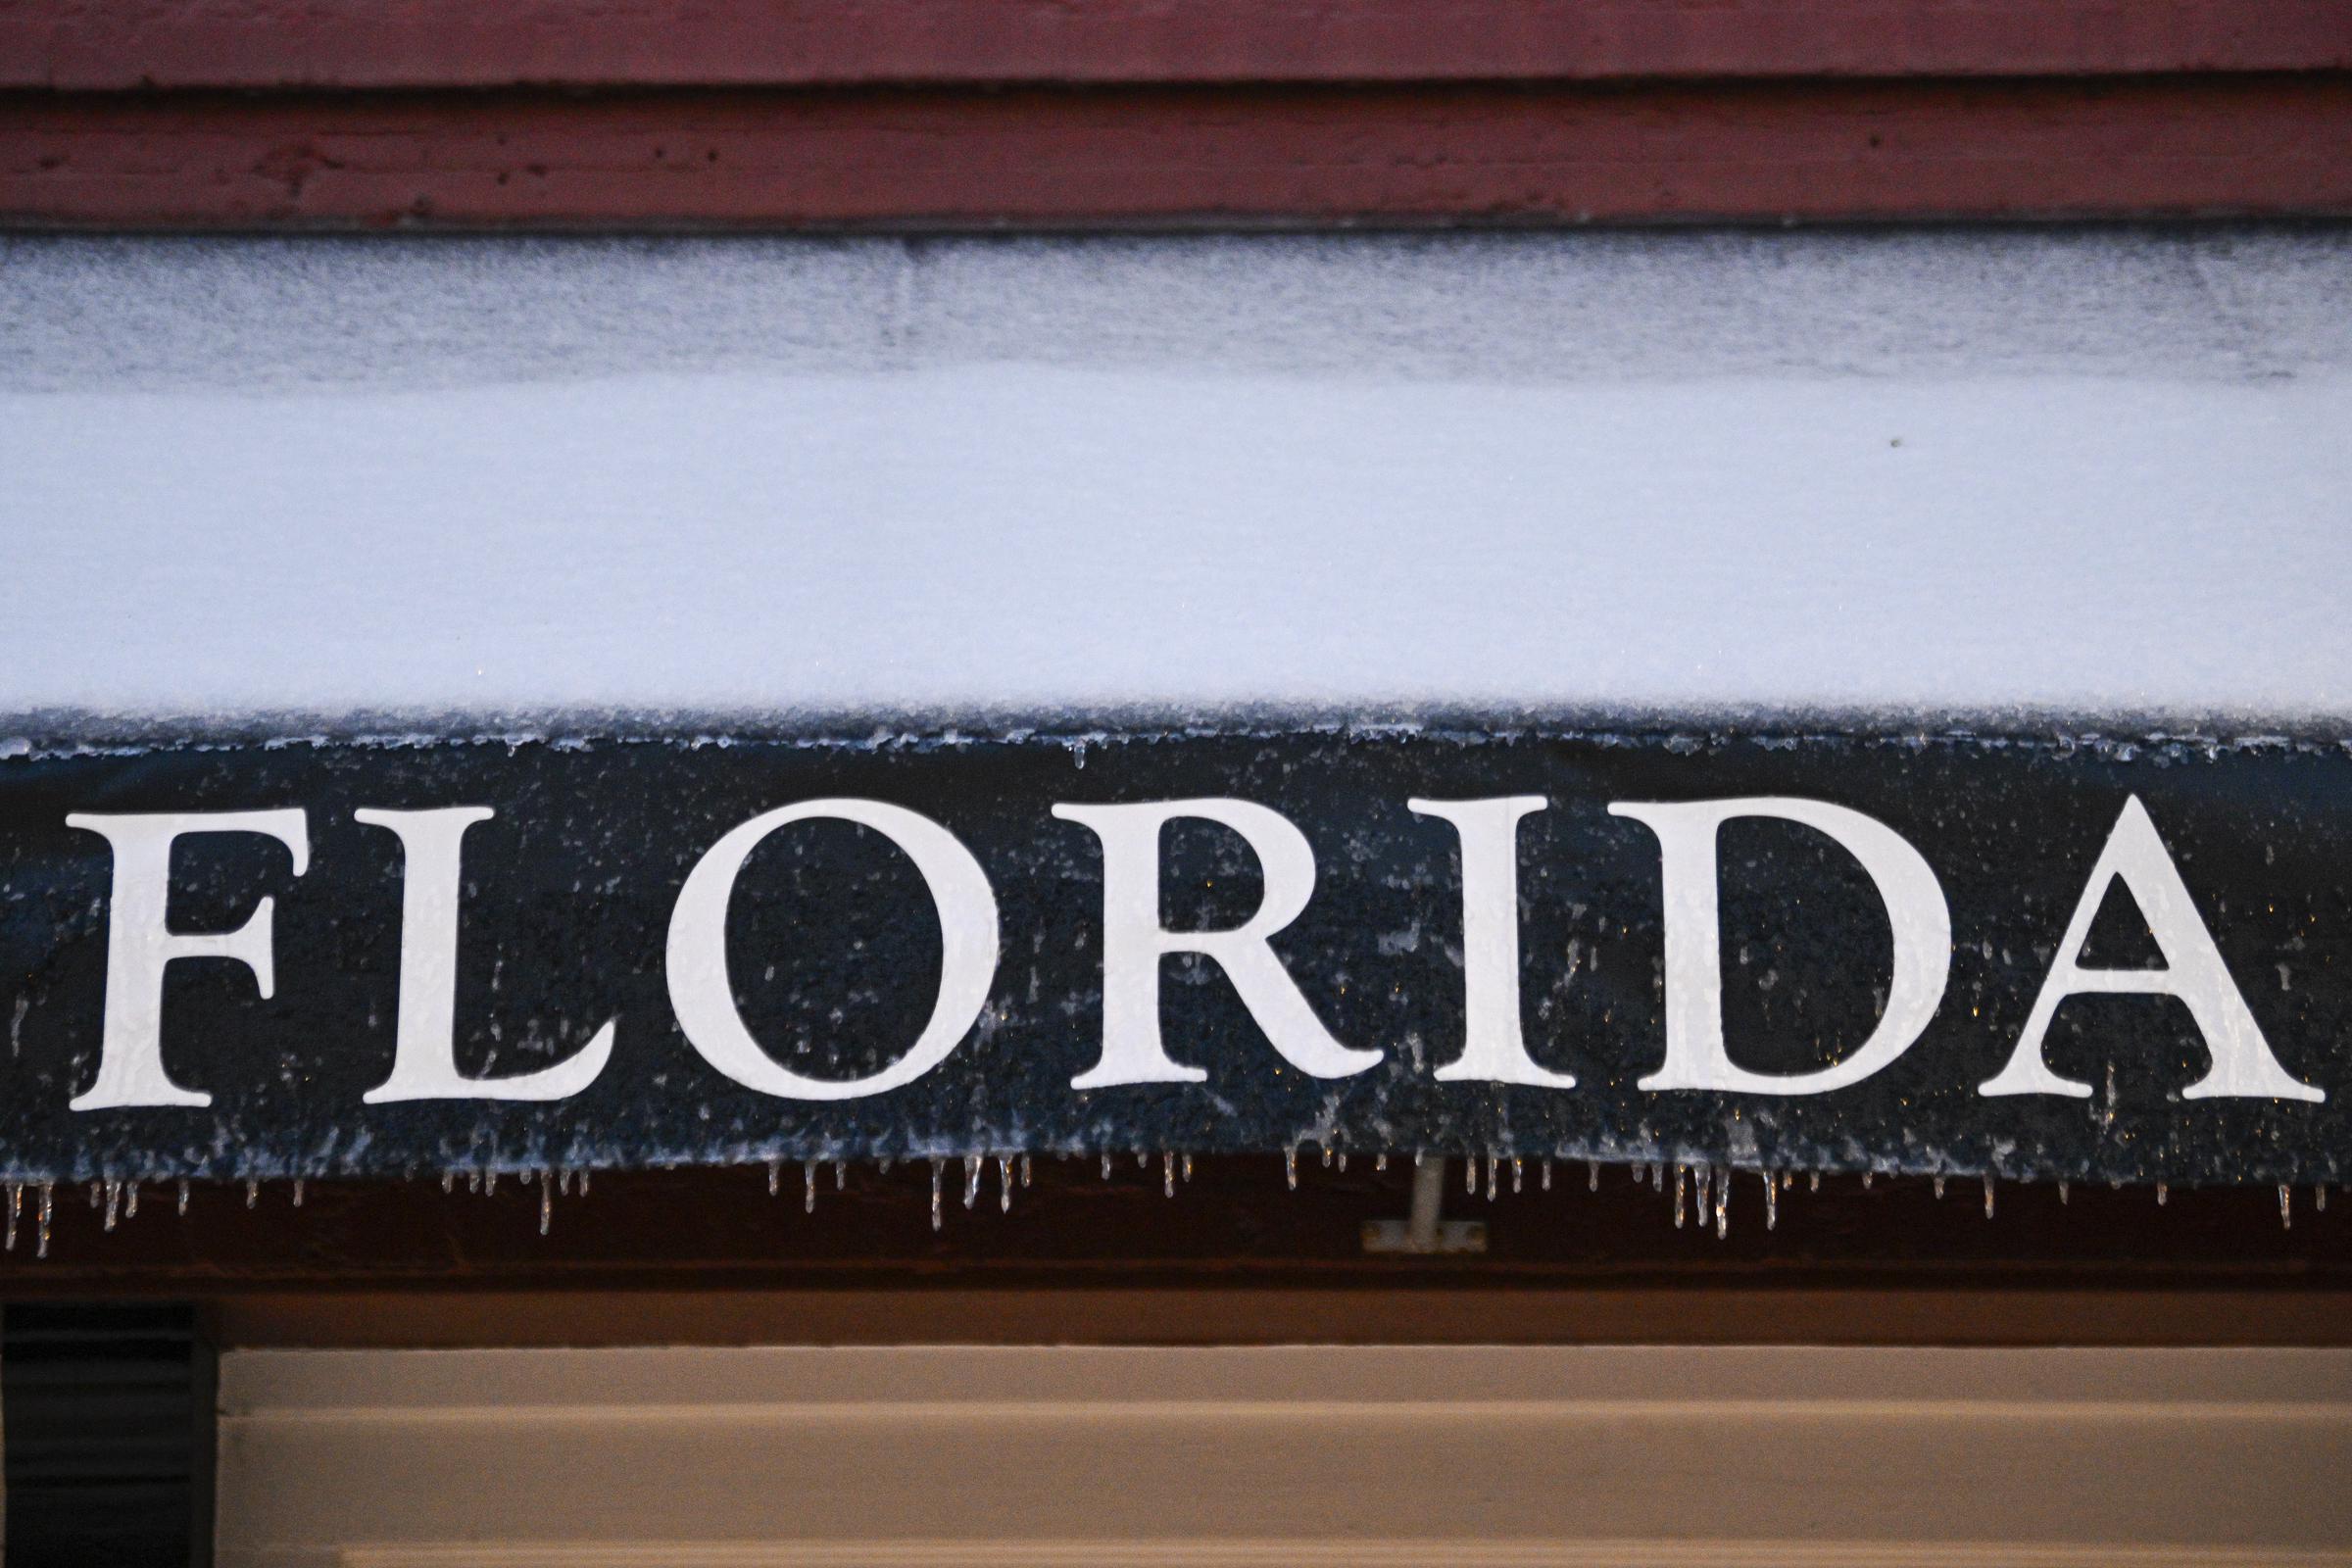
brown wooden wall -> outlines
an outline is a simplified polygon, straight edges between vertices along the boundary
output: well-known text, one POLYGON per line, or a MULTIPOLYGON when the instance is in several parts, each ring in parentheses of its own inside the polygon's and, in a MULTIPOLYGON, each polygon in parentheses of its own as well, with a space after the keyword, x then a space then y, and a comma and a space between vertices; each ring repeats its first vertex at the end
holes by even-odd
POLYGON ((2352 214, 2352 0, 0 0, 0 222, 91 227, 937 227, 2320 216, 2352 214))

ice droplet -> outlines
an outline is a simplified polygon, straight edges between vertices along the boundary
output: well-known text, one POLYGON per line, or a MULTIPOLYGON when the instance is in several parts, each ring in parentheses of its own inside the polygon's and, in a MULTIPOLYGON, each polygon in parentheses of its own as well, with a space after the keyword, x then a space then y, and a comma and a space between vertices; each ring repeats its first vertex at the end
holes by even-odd
POLYGON ((553 1183, 543 1174, 539 1183, 540 1209, 539 1220, 539 1235, 545 1237, 550 1233, 554 1191, 553 1183))
POLYGON ((1697 1167, 1695 1182, 1695 1214, 1701 1226, 1706 1223, 1710 1206, 1710 1194, 1713 1172, 1711 1164, 1697 1167))
POLYGON ((1333 1166, 1335 1152, 1327 1143, 1322 1149, 1320 1157, 1323 1168, 1329 1169, 1333 1166))
POLYGON ((766 1162, 768 1195, 772 1199, 780 1195, 781 1160, 771 1159, 766 1162))
POLYGON ((1511 1189, 1515 1196, 1523 1191, 1523 1159, 1514 1156, 1510 1161, 1512 1180, 1511 1189))
POLYGON ((1385 1172, 1389 1163, 1389 1156, 1385 1152, 1376 1155, 1374 1168, 1376 1172, 1385 1172))
POLYGON ((2155 1197, 2159 1206, 2164 1206, 2168 1203, 2169 1196, 2169 1190, 2167 1182, 2159 1181, 2156 1185, 2155 1197))
POLYGON ((1348 1156, 1346 1152, 1342 1152, 1338 1154, 1336 1162, 1338 1170, 1343 1173, 1347 1172, 1348 1156))
POLYGON ((260 1184, 258 1180, 249 1178, 246 1183, 246 1206, 249 1211, 257 1206, 260 1184))
POLYGON ((837 1192, 846 1190, 847 1162, 843 1160, 835 1160, 833 1164, 833 1173, 837 1192))
POLYGON ((2069 1200, 2070 1185, 2068 1181, 2062 1179, 2058 1182, 2057 1187, 2059 1200, 2062 1205, 2067 1204, 2069 1200))
POLYGON ((1764 1173, 1764 1186, 1766 1200, 1766 1226, 1769 1233, 1777 1228, 1777 1196, 1782 1184, 1776 1180, 1772 1172, 1768 1171, 1764 1173))
POLYGON ((1600 1166, 1598 1160, 1588 1160, 1588 1192, 1594 1192, 1598 1191, 1600 1166))
POLYGON ((113 1179, 103 1183, 104 1195, 103 1230, 110 1233, 116 1229, 122 1193, 121 1184, 113 1179))
POLYGON ((44 1181, 40 1186, 37 1228, 37 1240, 36 1258, 45 1258, 49 1255, 53 1210, 53 1185, 44 1181))
POLYGON ((1821 1182, 1821 1173, 1817 1171, 1808 1172, 1808 1191, 1818 1193, 1821 1182))
POLYGON ((1012 1162, 1009 1156, 1000 1155, 997 1160, 1000 1178, 1000 1213, 1008 1213, 1012 1200, 1013 1179, 1012 1162))
POLYGON ((1992 1218, 1995 1211, 1995 1177, 1988 1172, 1984 1175, 1984 1212, 1986 1219, 1992 1218))
POLYGON ((292 1205, 298 1208, 303 1206, 305 1192, 305 1179, 297 1177, 292 1184, 292 1205))
POLYGON ((1490 1151, 1488 1155, 1486 1177, 1488 1201, 1493 1202, 1497 1195, 1501 1160, 1490 1151))
POLYGON ((1475 1196, 1478 1190, 1478 1160, 1475 1154, 1465 1156, 1465 1191, 1467 1195, 1475 1196))
POLYGON ((1674 1168, 1674 1224, 1677 1229, 1683 1228, 1685 1221, 1685 1209, 1687 1179, 1687 1167, 1678 1161, 1674 1168))
POLYGON ((1728 1166, 1721 1171, 1717 1181, 1714 1207, 1716 1237, 1720 1241, 1728 1238, 1729 1216, 1729 1200, 1732 1182, 1732 1169, 1728 1166))
POLYGON ((12 1181, 7 1184, 8 1205, 5 1226, 5 1250, 12 1251, 16 1246, 23 1190, 22 1183, 12 1181))
POLYGON ((190 1182, 182 1177, 177 1184, 177 1214, 184 1217, 187 1213, 190 1198, 190 1182))
MULTIPOLYGON (((1030 1153, 1024 1152, 1019 1157, 1019 1184, 1024 1190, 1032 1185, 1032 1161, 1030 1153)), ((1187 1173, 1189 1179, 1189 1160, 1187 1173)))
POLYGON ((1874 1178, 1874 1172, 1866 1170, 1861 1173, 1861 1186, 1866 1190, 1872 1189, 1874 1178))
POLYGON ((1112 1157, 1107 1152, 1101 1155, 1101 1175, 1102 1180, 1107 1181, 1111 1179, 1112 1173, 1112 1157))
POLYGON ((977 1199, 982 1165, 981 1156, 975 1154, 964 1156, 964 1189, 962 1201, 967 1210, 973 1208, 977 1199))
MULTIPOLYGON (((1189 1183, 1193 1178, 1193 1156, 1188 1152, 1182 1155, 1180 1159, 1180 1175, 1182 1180, 1189 1183)), ((1345 1155, 1340 1157, 1340 1165, 1344 1170, 1345 1164, 1345 1155)))
POLYGON ((1286 1181, 1287 1188, 1292 1191, 1296 1191, 1298 1183, 1297 1154, 1296 1146, 1286 1148, 1284 1156, 1286 1181))
POLYGON ((1541 1167, 1540 1184, 1541 1190, 1548 1192, 1552 1185, 1553 1163, 1551 1159, 1547 1157, 1542 1161, 1541 1167))
POLYGON ((444 1171, 441 1177, 441 1189, 445 1195, 453 1193, 454 1189, 456 1173, 452 1171, 444 1171))
POLYGON ((1938 1174, 1933 1177, 1933 1186, 1934 1196, 1939 1200, 1944 1197, 1945 1189, 1945 1179, 1942 1175, 1938 1174))
POLYGON ((944 1179, 944 1163, 942 1159, 935 1157, 930 1160, 931 1196, 930 1215, 932 1229, 936 1232, 942 1231, 944 1225, 943 1204, 944 1179))
POLYGON ((580 1197, 586 1197, 589 1191, 591 1172, 583 1168, 578 1174, 578 1192, 580 1197))
POLYGON ((1163 1196, 1171 1199, 1175 1196, 1176 1178, 1176 1162, 1172 1152, 1162 1151, 1163 1178, 1163 1196))
POLYGON ((2291 1229, 2292 1222, 2291 1207, 2291 1188, 2288 1184, 2280 1183, 2278 1188, 2279 1212, 2283 1229, 2291 1229))
POLYGON ((2328 1186, 2324 1183, 2319 1183, 2315 1185, 2314 1198, 2315 1211, 2326 1212, 2328 1200, 2328 1186))
POLYGON ((124 1192, 124 1219, 135 1217, 139 1206, 139 1181, 132 1180, 127 1183, 124 1192))
POLYGON ((817 1185, 817 1162, 811 1159, 804 1161, 804 1213, 812 1213, 815 1208, 817 1185))
POLYGON ((483 1172, 483 1194, 487 1197, 494 1197, 499 1174, 498 1168, 492 1166, 483 1172))

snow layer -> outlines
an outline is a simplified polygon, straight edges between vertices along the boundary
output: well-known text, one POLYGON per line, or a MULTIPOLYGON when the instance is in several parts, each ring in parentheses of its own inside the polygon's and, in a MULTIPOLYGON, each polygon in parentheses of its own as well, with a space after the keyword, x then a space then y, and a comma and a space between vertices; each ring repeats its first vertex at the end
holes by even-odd
POLYGON ((644 709, 788 718, 1125 709, 1830 709, 2340 719, 2352 703, 2352 230, 2324 228, 960 240, 11 240, 0 244, 0 516, 11 610, 0 621, 0 711, 68 709, 123 716, 644 709))

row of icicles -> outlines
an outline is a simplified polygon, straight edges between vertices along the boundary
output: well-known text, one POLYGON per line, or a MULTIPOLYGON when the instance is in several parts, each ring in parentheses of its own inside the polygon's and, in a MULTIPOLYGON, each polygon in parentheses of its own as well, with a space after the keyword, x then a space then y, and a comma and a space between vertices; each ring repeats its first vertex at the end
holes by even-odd
MULTIPOLYGON (((1681 1230, 1692 1216, 1702 1230, 1711 1222, 1718 1240, 1728 1236, 1734 1166, 1647 1162, 1630 1166, 1635 1180, 1664 1194, 1671 1176, 1675 1227, 1681 1230)), ((975 1208, 990 1162, 997 1168, 999 1210, 1009 1212, 1014 1190, 1032 1185, 1032 1155, 961 1155, 961 1205, 975 1208)), ((27 1189, 36 1195, 37 1229, 36 1259, 49 1256, 56 1183, 6 1182, 5 1250, 15 1251, 27 1189)), ((1522 1193, 1532 1164, 1540 1191, 1553 1190, 1555 1161, 1490 1154, 1484 1157, 1484 1190, 1489 1202, 1499 1197, 1506 1175, 1511 1193, 1522 1193)), ((527 1168, 518 1173, 523 1185, 537 1185, 540 1200, 539 1235, 550 1234, 555 1197, 589 1193, 591 1174, 587 1169, 527 1168)), ((105 1232, 140 1211, 140 1184, 136 1179, 87 1183, 90 1207, 102 1210, 105 1232)), ((1780 1195, 1795 1187, 1798 1171, 1754 1170, 1764 1198, 1766 1230, 1776 1229, 1780 1195)), ((1193 1177, 1194 1155, 1165 1150, 1158 1154, 1163 1192, 1168 1198, 1193 1177)), ((932 1230, 943 1229, 950 1159, 930 1158, 932 1230)), ((818 1195, 820 1160, 802 1160, 803 1209, 813 1213, 818 1195)), ((500 1175, 495 1168, 463 1173, 468 1192, 494 1196, 500 1175)), ((1464 1157, 1464 1193, 1476 1198, 1481 1190, 1481 1158, 1464 1157)), ((2292 1186, 2281 1183, 2277 1188, 2281 1227, 2293 1228, 2292 1186)), ((1298 1149, 1284 1152, 1286 1187, 1295 1191, 1298 1183, 1298 1149)), ((1995 1213, 1995 1179, 1986 1173, 1982 1179, 1984 1213, 1988 1220, 1995 1213)), ((780 1197, 784 1160, 767 1161, 768 1196, 780 1197)), ((1325 1148, 1320 1157, 1323 1167, 1346 1171, 1349 1155, 1325 1148)), ((176 1213, 188 1213, 192 1184, 185 1178, 176 1180, 176 1213)), ((258 1178, 243 1182, 246 1208, 257 1207, 262 1184, 258 1178)), ((847 1189, 848 1161, 830 1161, 836 1191, 847 1189)), ((1601 1162, 1585 1161, 1588 1191, 1599 1189, 1601 1162)), ((2316 1183, 2313 1193, 2315 1210, 2327 1210, 2329 1188, 2316 1183)), ((291 1181, 292 1205, 304 1205, 305 1179, 291 1181)), ((1114 1176, 1115 1155, 1100 1154, 1102 1178, 1114 1176)), ((442 1192, 454 1193, 460 1174, 442 1173, 442 1192)), ((1140 1149, 1133 1153, 1139 1168, 1150 1168, 1153 1155, 1140 1149)), ((2157 1204, 2169 1201, 2169 1183, 2155 1183, 2157 1204)), ((1805 1172, 1808 1191, 1819 1191, 1821 1172, 1805 1172)), ((1931 1177, 1936 1197, 1944 1197, 1947 1178, 1931 1177)), ((2070 1182, 2055 1184, 2061 1204, 2069 1201, 2070 1182)), ((1391 1155, 1374 1155, 1374 1169, 1386 1171, 1391 1155)), ((1859 1176, 1865 1190, 1874 1186, 1874 1173, 1866 1171, 1859 1176)), ((895 1161, 882 1157, 877 1167, 887 1174, 895 1161)), ((1450 1156, 1411 1155, 1416 1168, 1432 1157, 1450 1156)))

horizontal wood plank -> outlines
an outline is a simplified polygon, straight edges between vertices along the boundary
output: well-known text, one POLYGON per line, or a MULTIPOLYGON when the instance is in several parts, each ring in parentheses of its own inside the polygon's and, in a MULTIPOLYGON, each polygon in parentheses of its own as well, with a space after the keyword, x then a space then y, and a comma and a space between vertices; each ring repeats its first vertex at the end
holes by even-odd
POLYGON ((0 86, 85 89, 155 87, 477 87, 520 84, 796 85, 894 82, 1148 82, 1553 79, 1835 75, 2001 75, 2340 69, 2352 65, 2352 7, 2335 0, 14 0, 0 7, 0 86))
POLYGON ((1317 88, 620 94, 0 96, 0 221, 18 225, 167 227, 925 227, 1996 219, 2328 215, 2352 213, 2352 76, 2215 77, 2102 83, 1797 84, 1728 89, 1317 88))

